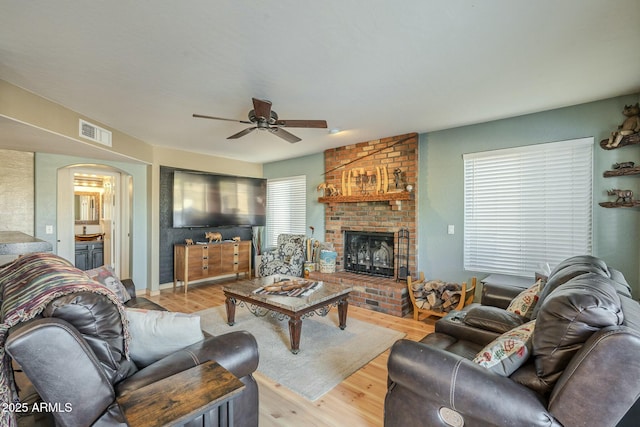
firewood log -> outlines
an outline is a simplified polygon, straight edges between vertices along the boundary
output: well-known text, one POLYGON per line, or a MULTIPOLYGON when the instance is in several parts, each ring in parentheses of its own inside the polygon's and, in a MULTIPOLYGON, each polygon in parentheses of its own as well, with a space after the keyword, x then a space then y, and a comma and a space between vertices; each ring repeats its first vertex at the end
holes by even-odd
POLYGON ((460 299, 460 295, 451 295, 450 298, 443 303, 443 308, 447 311, 449 311, 455 307, 459 303, 460 299))
POLYGON ((416 301, 416 303, 420 309, 427 309, 425 310, 431 309, 431 306, 426 299, 421 299, 423 300, 416 301))
POLYGON ((438 299, 435 292, 429 292, 426 297, 427 301, 430 305, 432 307, 436 305, 438 301, 438 299))
POLYGON ((424 289, 424 285, 426 285, 422 282, 418 282, 416 283, 412 283, 412 287, 413 291, 421 291, 424 289))

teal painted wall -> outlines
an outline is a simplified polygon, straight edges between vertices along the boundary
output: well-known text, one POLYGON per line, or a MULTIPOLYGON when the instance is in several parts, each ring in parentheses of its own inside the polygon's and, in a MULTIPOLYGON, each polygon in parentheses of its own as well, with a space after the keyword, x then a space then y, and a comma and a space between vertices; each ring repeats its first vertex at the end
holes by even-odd
MULTIPOLYGON (((640 95, 636 94, 518 117, 424 134, 420 135, 419 222, 419 267, 427 277, 461 281, 466 280, 475 273, 463 271, 463 164, 462 155, 466 153, 594 136, 594 199, 593 249, 594 255, 603 258, 609 265, 622 271, 634 290, 634 295, 640 295, 640 290, 638 286, 640 251, 638 235, 640 228, 640 209, 607 209, 599 206, 597 202, 610 200, 605 191, 610 188, 629 188, 640 195, 640 177, 603 178, 602 174, 615 162, 633 161, 640 165, 640 146, 632 146, 610 151, 600 149, 599 141, 605 139, 625 119, 621 112, 624 105, 639 102, 640 95), (455 235, 447 235, 447 224, 455 225, 455 235)), ((485 275, 478 273, 479 278, 485 275)))
MULTIPOLYGON (((633 161, 640 165, 640 146, 607 151, 599 147, 600 140, 605 139, 624 119, 621 113, 624 105, 639 102, 640 94, 636 94, 511 118, 435 132, 421 134, 419 147, 418 236, 418 267, 428 277, 456 281, 468 281, 473 274, 481 278, 487 274, 463 271, 463 195, 462 154, 472 152, 505 148, 585 137, 594 137, 594 163, 593 254, 602 258, 611 266, 622 271, 633 289, 635 297, 640 296, 639 276, 640 244, 638 237, 640 229, 640 209, 607 209, 599 206, 597 202, 611 200, 606 194, 608 188, 631 188, 640 198, 640 177, 603 178, 602 173, 616 162, 633 161), (449 223, 455 226, 455 235, 446 234, 449 223)), ((315 186, 321 182, 324 169, 324 154, 264 164, 264 177, 273 178, 303 174, 307 175, 308 190, 307 199, 307 224, 316 227, 316 237, 324 235, 324 206, 318 203, 315 186)))
MULTIPOLYGON (((151 263, 147 236, 150 231, 147 226, 148 210, 147 171, 148 165, 107 161, 70 156, 36 153, 35 161, 35 236, 40 239, 50 241, 55 251, 56 245, 56 234, 51 235, 45 234, 45 224, 57 225, 57 169, 76 164, 100 164, 110 166, 121 170, 131 175, 133 184, 132 252, 131 275, 138 289, 150 288, 148 273, 148 267, 151 263)), ((73 205, 68 208, 73 210, 73 205)))
POLYGON ((263 177, 269 179, 293 176, 306 175, 307 191, 306 219, 307 231, 307 236, 311 236, 310 226, 315 227, 314 237, 323 240, 325 232, 324 220, 325 208, 324 204, 318 202, 319 195, 316 190, 317 185, 324 182, 324 153, 319 153, 311 155, 287 160, 268 163, 263 165, 263 177))

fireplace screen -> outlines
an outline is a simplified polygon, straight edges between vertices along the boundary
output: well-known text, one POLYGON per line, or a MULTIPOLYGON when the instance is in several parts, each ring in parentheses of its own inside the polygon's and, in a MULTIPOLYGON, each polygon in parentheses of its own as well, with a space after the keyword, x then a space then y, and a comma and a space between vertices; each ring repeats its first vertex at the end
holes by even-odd
POLYGON ((382 276, 387 277, 394 277, 394 233, 366 232, 345 231, 344 238, 344 246, 345 250, 344 259, 344 270, 352 272, 382 276))

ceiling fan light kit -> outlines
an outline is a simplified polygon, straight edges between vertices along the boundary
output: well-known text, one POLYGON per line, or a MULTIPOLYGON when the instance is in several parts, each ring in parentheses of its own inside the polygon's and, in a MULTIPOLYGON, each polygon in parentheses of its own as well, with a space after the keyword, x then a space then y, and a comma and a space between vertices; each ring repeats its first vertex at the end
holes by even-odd
MULTIPOLYGON (((327 124, 325 120, 284 120, 279 118, 276 112, 271 109, 272 103, 267 100, 261 100, 256 98, 252 98, 254 108, 248 112, 248 117, 249 121, 224 118, 198 114, 193 114, 193 117, 237 122, 247 124, 252 124, 256 126, 248 128, 228 137, 227 139, 237 139, 250 133, 256 129, 268 131, 273 134, 291 143, 299 142, 300 138, 282 128, 285 127, 314 128, 327 128, 327 124)), ((332 129, 331 133, 337 133, 332 129)))

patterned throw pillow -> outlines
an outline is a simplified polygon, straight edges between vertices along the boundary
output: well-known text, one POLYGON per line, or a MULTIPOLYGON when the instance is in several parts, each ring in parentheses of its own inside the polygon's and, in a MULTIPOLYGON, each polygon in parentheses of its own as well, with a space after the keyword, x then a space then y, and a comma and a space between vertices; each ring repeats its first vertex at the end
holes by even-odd
POLYGON ((97 281, 115 293, 120 302, 125 303, 131 299, 130 295, 111 267, 107 266, 103 266, 99 267, 85 272, 91 279, 97 281))
POLYGON ((529 288, 523 291, 513 299, 507 308, 507 311, 514 313, 526 318, 530 318, 534 308, 538 300, 538 297, 542 281, 539 279, 536 283, 529 288))
POLYGON ((532 336, 535 326, 535 319, 503 334, 488 345, 477 354, 473 361, 478 364, 502 376, 509 376, 516 370, 525 363, 531 353, 531 346, 532 336))

